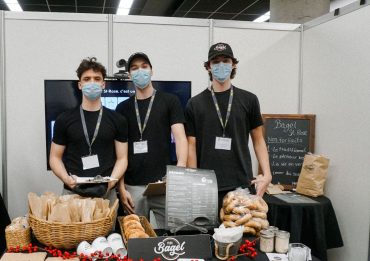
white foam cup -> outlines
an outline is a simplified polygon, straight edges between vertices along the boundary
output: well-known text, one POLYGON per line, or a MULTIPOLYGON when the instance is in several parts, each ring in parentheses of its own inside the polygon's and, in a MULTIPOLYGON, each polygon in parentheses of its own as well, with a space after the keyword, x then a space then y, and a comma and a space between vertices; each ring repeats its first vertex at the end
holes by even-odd
POLYGON ((121 258, 122 257, 127 255, 127 251, 123 243, 123 240, 121 235, 117 233, 112 233, 114 234, 109 235, 107 239, 109 244, 111 247, 115 255, 117 255, 119 254, 121 258))
POLYGON ((95 250, 99 252, 99 251, 105 256, 103 257, 108 257, 108 256, 112 255, 113 251, 106 238, 104 237, 98 237, 93 241, 92 245, 95 249, 95 250))
POLYGON ((77 249, 77 253, 78 255, 83 254, 87 256, 91 256, 94 252, 95 254, 96 249, 86 241, 82 241, 78 246, 77 249))

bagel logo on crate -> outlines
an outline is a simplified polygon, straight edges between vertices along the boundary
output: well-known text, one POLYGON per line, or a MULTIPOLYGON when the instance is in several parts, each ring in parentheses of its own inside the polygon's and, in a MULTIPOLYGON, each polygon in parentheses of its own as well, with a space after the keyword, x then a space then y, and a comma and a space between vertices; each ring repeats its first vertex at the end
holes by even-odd
POLYGON ((201 180, 202 183, 206 183, 211 184, 213 183, 212 179, 207 179, 206 177, 202 177, 201 180))
POLYGON ((169 237, 171 238, 166 238, 162 241, 158 243, 156 247, 154 247, 154 252, 157 254, 161 254, 164 259, 168 260, 174 260, 178 258, 180 256, 185 254, 185 250, 184 252, 185 246, 185 241, 180 244, 180 242, 174 238, 169 237))

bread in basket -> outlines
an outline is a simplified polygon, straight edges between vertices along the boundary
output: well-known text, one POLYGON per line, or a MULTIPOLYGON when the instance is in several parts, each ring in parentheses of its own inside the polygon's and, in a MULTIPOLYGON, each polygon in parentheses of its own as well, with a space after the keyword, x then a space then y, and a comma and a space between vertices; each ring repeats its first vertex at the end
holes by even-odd
POLYGON ((29 222, 36 239, 41 243, 47 246, 52 246, 61 249, 69 249, 76 248, 79 243, 83 241, 92 242, 96 237, 108 235, 111 230, 117 215, 118 204, 119 200, 117 198, 116 200, 110 209, 108 216, 103 218, 98 219, 91 222, 80 222, 68 223, 52 222, 41 219, 29 213, 29 222))

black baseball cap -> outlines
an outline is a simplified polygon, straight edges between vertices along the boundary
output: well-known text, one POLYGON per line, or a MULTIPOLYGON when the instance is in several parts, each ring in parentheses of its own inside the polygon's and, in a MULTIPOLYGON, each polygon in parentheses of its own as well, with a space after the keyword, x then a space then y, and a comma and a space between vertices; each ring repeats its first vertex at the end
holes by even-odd
POLYGON ((226 43, 219 42, 211 46, 209 50, 208 57, 208 61, 209 61, 220 55, 223 55, 227 57, 234 58, 233 52, 230 46, 226 43))
POLYGON ((132 63, 136 58, 141 58, 145 60, 150 66, 152 68, 151 62, 150 61, 148 57, 145 53, 139 52, 137 52, 133 54, 129 57, 127 64, 127 71, 129 71, 132 63))

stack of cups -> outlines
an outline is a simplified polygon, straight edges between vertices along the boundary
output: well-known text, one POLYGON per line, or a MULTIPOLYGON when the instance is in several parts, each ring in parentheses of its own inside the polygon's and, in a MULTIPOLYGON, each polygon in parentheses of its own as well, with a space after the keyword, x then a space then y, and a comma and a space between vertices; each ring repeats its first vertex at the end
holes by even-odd
POLYGON ((109 244, 110 245, 112 249, 114 254, 118 256, 122 257, 127 255, 127 251, 123 243, 123 241, 121 235, 117 233, 112 233, 114 234, 109 235, 107 239, 109 244))
POLYGON ((80 256, 82 253, 85 256, 92 257, 90 256, 96 252, 96 251, 97 250, 86 241, 83 241, 78 245, 77 250, 77 254, 80 256))
POLYGON ((96 249, 96 251, 100 252, 102 253, 104 257, 108 257, 108 256, 112 255, 113 251, 112 248, 105 237, 99 237, 95 239, 92 244, 92 247, 96 249))
POLYGON ((118 256, 123 257, 127 255, 127 251, 123 243, 123 240, 120 234, 116 233, 112 233, 108 238, 103 237, 99 237, 95 239, 91 245, 86 241, 81 242, 78 246, 77 249, 77 254, 80 255, 82 254, 86 256, 91 257, 91 255, 96 253, 100 253, 105 257, 107 257, 113 254, 117 255, 118 256))

